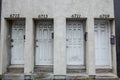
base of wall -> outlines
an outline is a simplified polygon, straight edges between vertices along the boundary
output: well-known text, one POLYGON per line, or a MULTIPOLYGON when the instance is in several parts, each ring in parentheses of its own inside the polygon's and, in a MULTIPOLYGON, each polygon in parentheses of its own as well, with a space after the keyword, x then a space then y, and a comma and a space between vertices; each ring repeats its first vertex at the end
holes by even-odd
POLYGON ((2 80, 2 75, 0 75, 0 80, 2 80))
POLYGON ((22 74, 5 74, 4 76, 3 74, 2 80, 24 80, 24 75, 22 74))
POLYGON ((74 76, 76 75, 71 76, 63 75, 55 75, 51 74, 43 77, 40 77, 34 74, 29 75, 19 74, 6 74, 2 76, 1 75, 1 80, 120 80, 116 77, 112 76, 103 76, 91 75, 87 76, 85 75, 83 76, 84 75, 78 76, 74 76))

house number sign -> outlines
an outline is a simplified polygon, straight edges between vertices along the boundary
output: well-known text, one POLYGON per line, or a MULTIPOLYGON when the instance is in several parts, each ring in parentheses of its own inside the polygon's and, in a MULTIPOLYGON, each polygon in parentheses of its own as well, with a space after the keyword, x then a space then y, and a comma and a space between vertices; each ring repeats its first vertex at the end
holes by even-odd
POLYGON ((100 18, 109 18, 111 16, 108 14, 104 14, 100 15, 100 18))
POLYGON ((46 14, 42 14, 38 15, 38 18, 48 18, 48 15, 46 14))
POLYGON ((20 14, 10 14, 10 18, 19 18, 20 16, 20 14))
POLYGON ((70 17, 75 18, 80 18, 81 16, 81 14, 72 14, 72 16, 70 17))

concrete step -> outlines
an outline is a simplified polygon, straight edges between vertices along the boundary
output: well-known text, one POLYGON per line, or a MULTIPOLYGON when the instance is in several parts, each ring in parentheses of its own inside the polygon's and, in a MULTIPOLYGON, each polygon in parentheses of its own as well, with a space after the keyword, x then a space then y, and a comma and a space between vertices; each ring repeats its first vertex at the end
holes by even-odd
POLYGON ((4 75, 3 78, 3 80, 24 80, 24 75, 4 75))

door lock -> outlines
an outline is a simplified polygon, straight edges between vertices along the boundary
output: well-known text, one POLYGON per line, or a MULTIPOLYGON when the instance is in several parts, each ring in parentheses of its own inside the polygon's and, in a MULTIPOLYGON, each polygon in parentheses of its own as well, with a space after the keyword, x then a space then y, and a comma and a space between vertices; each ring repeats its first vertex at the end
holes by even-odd
POLYGON ((9 46, 12 47, 13 47, 13 45, 9 46))
POLYGON ((11 42, 14 42, 13 38, 12 40, 11 38, 11 42))
POLYGON ((68 48, 68 46, 65 47, 68 48))
POLYGON ((36 47, 39 47, 37 44, 36 47))
POLYGON ((34 40, 37 42, 38 42, 38 40, 34 40))

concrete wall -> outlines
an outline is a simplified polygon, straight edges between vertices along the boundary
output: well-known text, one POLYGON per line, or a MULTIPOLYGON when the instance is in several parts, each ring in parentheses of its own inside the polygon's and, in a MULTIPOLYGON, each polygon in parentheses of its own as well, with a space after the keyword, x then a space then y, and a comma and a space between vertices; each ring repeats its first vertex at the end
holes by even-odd
MULTIPOLYGON (((25 67, 24 73, 27 74, 31 74, 29 73, 33 72, 34 62, 34 38, 34 24, 32 20, 34 18, 38 18, 38 15, 41 14, 48 14, 48 17, 54 19, 54 36, 55 34, 54 41, 54 74, 57 75, 66 75, 66 18, 71 18, 72 14, 81 14, 81 18, 87 18, 86 30, 88 33, 88 40, 86 43, 86 62, 87 74, 90 75, 95 75, 95 60, 91 57, 95 57, 94 50, 94 18, 100 18, 98 17, 102 14, 108 14, 111 16, 108 18, 114 18, 114 9, 113 0, 4 0, 2 1, 2 5, 1 30, 1 46, 0 61, 1 65, 0 70, 0 74, 6 72, 7 64, 8 60, 7 62, 7 29, 6 25, 7 25, 5 18, 7 17, 8 19, 10 16, 10 14, 20 14, 20 17, 24 17, 26 20, 26 34, 25 53, 25 64, 24 69, 25 67)), ((114 66, 113 71, 116 75, 116 59, 115 54, 116 56, 115 48, 115 44, 113 47, 113 60, 114 66)), ((115 31, 114 28, 114 23, 113 25, 113 35, 115 31)))
POLYGON ((84 0, 69 0, 63 1, 65 0, 58 1, 54 0, 48 1, 50 0, 33 0, 35 1, 29 0, 25 0, 27 1, 21 0, 18 1, 14 0, 8 0, 10 1, 3 0, 2 5, 3 3, 3 8, 2 13, 6 13, 1 15, 4 17, 10 17, 8 16, 12 13, 17 13, 21 14, 21 17, 26 17, 31 16, 33 18, 34 16, 34 18, 38 16, 38 14, 48 14, 50 18, 51 17, 54 18, 59 16, 62 17, 62 16, 65 17, 71 17, 71 15, 77 13, 77 14, 81 14, 84 17, 88 17, 91 15, 89 14, 94 14, 94 17, 99 17, 100 14, 110 14, 111 17, 114 17, 114 11, 113 0, 102 0, 104 1, 98 0, 94 0, 96 1, 92 0, 92 1, 86 0, 82 1, 84 0), (90 12, 88 11, 92 10, 95 11, 90 13, 90 12), (29 12, 29 16, 28 14, 29 12))

